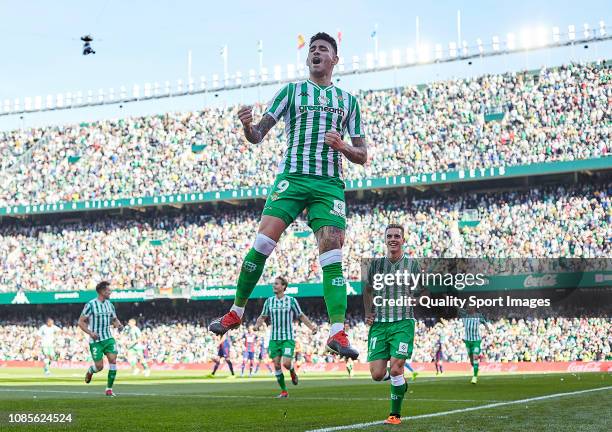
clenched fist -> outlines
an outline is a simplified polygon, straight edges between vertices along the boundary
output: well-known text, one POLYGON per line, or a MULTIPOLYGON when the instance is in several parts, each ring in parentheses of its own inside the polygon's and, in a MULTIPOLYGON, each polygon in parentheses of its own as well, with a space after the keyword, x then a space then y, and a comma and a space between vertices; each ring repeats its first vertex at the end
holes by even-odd
POLYGON ((238 116, 243 125, 245 129, 249 127, 252 123, 253 121, 252 106, 244 106, 240 108, 238 112, 238 116))
POLYGON ((325 143, 335 150, 342 151, 346 145, 346 144, 342 139, 340 134, 336 131, 329 131, 325 133, 325 137, 324 139, 325 143))

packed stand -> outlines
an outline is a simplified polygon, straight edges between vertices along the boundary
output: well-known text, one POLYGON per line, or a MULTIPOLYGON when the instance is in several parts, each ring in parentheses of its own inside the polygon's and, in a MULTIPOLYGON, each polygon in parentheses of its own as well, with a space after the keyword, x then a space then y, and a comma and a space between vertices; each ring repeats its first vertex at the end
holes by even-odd
MULTIPOLYGON (((197 287, 235 284, 238 270, 256 232, 259 215, 257 211, 231 211, 208 214, 186 211, 181 214, 39 226, 12 225, 4 227, 0 233, 0 292, 23 291, 92 290, 101 278, 111 278, 115 289, 148 288, 197 287)), ((378 256, 384 253, 383 231, 388 222, 399 223, 405 227, 406 239, 405 250, 411 256, 416 257, 579 258, 612 257, 612 209, 610 201, 611 184, 526 190, 518 192, 470 194, 420 199, 406 197, 348 206, 347 234, 344 250, 345 275, 351 280, 360 280, 360 258, 378 256), (465 209, 478 209, 480 221, 476 227, 459 227, 459 221, 465 209)), ((284 235, 267 263, 260 283, 271 283, 277 274, 289 276, 291 283, 321 281, 315 236, 300 237, 307 228, 301 219, 284 235)))
MULTIPOLYGON (((609 102, 612 92, 609 66, 572 64, 555 69, 542 69, 538 74, 514 73, 432 83, 424 86, 409 86, 396 90, 368 91, 358 94, 369 147, 369 163, 364 167, 344 162, 344 172, 347 179, 396 175, 602 157, 610 154, 612 106, 609 102), (494 107, 506 113, 502 121, 486 122, 483 114, 494 107)), ((264 143, 254 146, 245 140, 237 116, 238 105, 226 108, 206 108, 198 112, 175 113, 4 133, 0 134, 0 153, 8 166, 15 163, 15 155, 33 148, 29 162, 16 164, 17 170, 0 170, 0 208, 8 205, 136 197, 230 189, 272 184, 278 162, 286 146, 283 127, 279 125, 271 131, 264 143), (192 145, 205 146, 202 152, 192 152, 192 145)), ((256 119, 265 106, 256 105, 256 119)))

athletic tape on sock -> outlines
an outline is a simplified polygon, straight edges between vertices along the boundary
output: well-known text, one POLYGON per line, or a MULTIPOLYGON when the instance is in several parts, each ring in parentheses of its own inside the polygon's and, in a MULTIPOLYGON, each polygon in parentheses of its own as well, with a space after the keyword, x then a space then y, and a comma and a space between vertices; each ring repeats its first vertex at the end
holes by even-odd
POLYGON ((405 379, 403 375, 398 375, 400 376, 391 376, 391 384, 394 386, 400 386, 406 383, 405 379))
POLYGON ((258 233, 255 240, 253 247, 256 251, 266 256, 270 255, 274 249, 277 243, 273 240, 265 235, 260 233, 258 233))
POLYGON ((342 249, 335 249, 322 253, 319 257, 319 261, 322 268, 330 264, 338 263, 342 263, 342 249))
POLYGON ((117 368, 116 364, 109 364, 109 370, 117 370, 117 368))
POLYGON ((275 375, 278 376, 282 375, 283 374, 282 370, 275 370, 275 375))

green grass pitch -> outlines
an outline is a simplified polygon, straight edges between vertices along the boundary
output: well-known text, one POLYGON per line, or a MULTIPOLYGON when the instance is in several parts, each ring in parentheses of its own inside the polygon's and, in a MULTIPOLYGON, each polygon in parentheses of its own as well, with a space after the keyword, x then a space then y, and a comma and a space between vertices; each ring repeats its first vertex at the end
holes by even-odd
POLYGON ((461 431, 609 431, 612 424, 612 375, 608 373, 557 374, 539 375, 482 375, 477 385, 471 385, 469 376, 420 376, 415 383, 410 382, 404 403, 402 426, 390 426, 367 423, 383 420, 389 412, 389 383, 374 383, 366 375, 358 375, 352 379, 342 376, 302 375, 298 387, 292 386, 287 376, 290 398, 281 400, 275 398, 279 391, 275 379, 267 375, 255 378, 230 380, 224 377, 205 379, 202 373, 184 372, 157 372, 148 378, 130 376, 127 371, 119 371, 115 386, 116 398, 106 398, 103 394, 106 382, 106 370, 96 376, 90 385, 82 383, 83 370, 54 371, 50 378, 43 377, 40 369, 0 369, 0 431, 56 430, 81 431, 284 431, 334 430, 461 431), (69 424, 9 424, 9 413, 71 413, 73 421, 69 424))

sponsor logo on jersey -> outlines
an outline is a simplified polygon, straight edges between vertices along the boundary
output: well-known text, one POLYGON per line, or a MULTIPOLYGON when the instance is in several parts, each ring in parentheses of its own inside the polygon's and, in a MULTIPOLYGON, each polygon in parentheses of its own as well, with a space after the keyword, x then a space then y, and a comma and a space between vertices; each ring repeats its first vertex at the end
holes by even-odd
POLYGON ((341 108, 337 108, 325 106, 317 105, 300 105, 299 108, 300 113, 303 113, 307 111, 319 111, 328 112, 336 114, 341 117, 341 120, 345 115, 345 111, 341 108))
POLYGON ((408 352, 408 344, 404 342, 400 342, 398 348, 398 353, 405 354, 409 353, 408 352))
POLYGON ((334 200, 333 203, 333 207, 330 211, 330 213, 346 219, 346 213, 345 202, 340 200, 334 200))
POLYGON ((332 286, 337 286, 341 287, 345 285, 346 283, 345 278, 343 277, 337 277, 333 279, 332 280, 331 282, 332 286))

